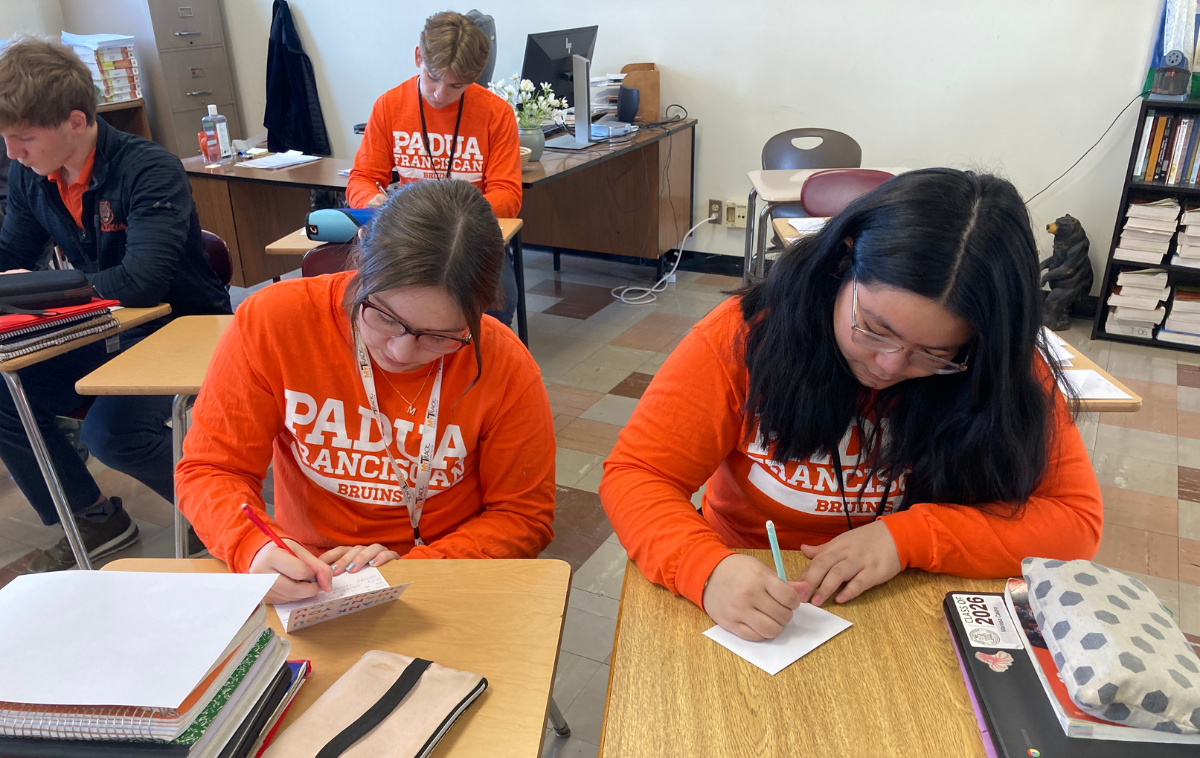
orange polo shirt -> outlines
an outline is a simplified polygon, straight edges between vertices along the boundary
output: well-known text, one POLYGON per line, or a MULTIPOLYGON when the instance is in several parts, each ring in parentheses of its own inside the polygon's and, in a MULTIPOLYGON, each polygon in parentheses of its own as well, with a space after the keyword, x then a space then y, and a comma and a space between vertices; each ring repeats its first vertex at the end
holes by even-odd
POLYGON ((48 178, 56 184, 60 196, 79 228, 83 228, 82 215, 82 197, 90 182, 95 158, 95 148, 93 147, 87 158, 82 170, 75 180, 69 184, 64 183, 62 176, 62 168, 51 173, 48 178))

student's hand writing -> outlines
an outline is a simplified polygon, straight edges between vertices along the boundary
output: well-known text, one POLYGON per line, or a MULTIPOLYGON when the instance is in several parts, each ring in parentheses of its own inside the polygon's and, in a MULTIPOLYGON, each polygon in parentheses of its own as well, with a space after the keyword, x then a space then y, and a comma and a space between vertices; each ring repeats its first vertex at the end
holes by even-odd
POLYGON ((285 542, 299 557, 294 557, 271 542, 259 550, 249 567, 249 573, 276 573, 280 575, 264 599, 267 604, 283 603, 306 599, 315 596, 318 591, 329 591, 332 587, 332 573, 328 565, 320 560, 295 541, 286 538, 285 542))
POLYGON ((802 545, 801 550, 812 561, 799 578, 798 587, 801 600, 819 606, 845 584, 835 598, 838 603, 847 602, 872 587, 887 581, 899 573, 902 567, 894 541, 887 526, 880 520, 841 534, 821 546, 802 545))
POLYGON ((374 208, 380 207, 386 203, 388 199, 387 194, 379 193, 367 202, 367 207, 374 208))
POLYGON ((723 559, 715 568, 709 578, 703 594, 704 609, 718 625, 744 639, 754 641, 775 638, 792 617, 792 611, 801 604, 800 596, 792 583, 781 581, 772 570, 754 557, 737 554, 723 559))
POLYGON ((333 576, 345 573, 357 573, 368 566, 377 567, 392 560, 399 559, 399 554, 377 543, 369 546, 342 546, 331 549, 319 557, 321 561, 331 566, 333 576))

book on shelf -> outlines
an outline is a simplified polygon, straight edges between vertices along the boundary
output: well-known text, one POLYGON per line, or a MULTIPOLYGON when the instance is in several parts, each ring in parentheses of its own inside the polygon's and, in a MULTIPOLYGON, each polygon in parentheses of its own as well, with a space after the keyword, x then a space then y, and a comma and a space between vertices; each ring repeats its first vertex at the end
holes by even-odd
POLYGON ((1169 163, 1165 173, 1164 181, 1170 185, 1178 183, 1180 169, 1182 164, 1189 132, 1192 128, 1194 119, 1188 115, 1179 118, 1171 150, 1169 163))
POLYGON ((1166 250, 1153 252, 1134 249, 1128 249, 1121 247, 1116 247, 1113 254, 1115 260, 1120 261, 1158 265, 1162 264, 1166 250))
POLYGON ((1155 339, 1174 343, 1200 346, 1200 335, 1193 334, 1169 330, 1164 327, 1159 329, 1155 339))
POLYGON ((1200 313, 1200 287, 1185 285, 1176 285, 1174 288, 1174 294, 1172 302, 1172 311, 1178 313, 1200 313))
POLYGON ((1193 201, 1187 203, 1183 209, 1183 213, 1180 220, 1182 224, 1187 225, 1195 224, 1200 225, 1200 203, 1193 201))
POLYGON ((1156 250, 1162 248, 1164 253, 1175 233, 1133 228, 1124 228, 1120 238, 1123 246, 1131 247, 1130 242, 1153 243, 1156 247, 1144 249, 1156 250))
POLYGON ((1137 156, 1135 163, 1134 174, 1135 177, 1141 177, 1145 172, 1151 139, 1153 134, 1156 113, 1154 109, 1149 109, 1146 113, 1143 125, 1141 138, 1137 156))
POLYGON ((1165 198, 1156 201, 1136 200, 1131 200, 1126 215, 1130 218, 1139 218, 1175 221, 1179 219, 1181 207, 1178 201, 1173 198, 1165 198))
POLYGON ((1150 323, 1156 325, 1160 324, 1164 319, 1166 315, 1166 309, 1162 307, 1151 309, 1138 308, 1123 306, 1115 306, 1112 311, 1113 315, 1120 321, 1150 323))
POLYGON ((1196 257, 1186 256, 1177 254, 1172 256, 1170 261, 1171 265, 1193 268, 1200 268, 1200 252, 1197 252, 1196 257))
POLYGON ((1200 314, 1193 314, 1181 313, 1179 314, 1169 313, 1163 324, 1164 328, 1172 331, 1192 334, 1200 336, 1200 314))
POLYGON ((1124 225, 1124 230, 1136 229, 1148 231, 1153 231, 1171 233, 1175 232, 1177 227, 1177 223, 1176 219, 1160 219, 1132 216, 1128 216, 1124 225))
POLYGON ((1156 268, 1134 269, 1122 268, 1118 273, 1117 284, 1142 289, 1160 291, 1166 288, 1168 283, 1168 277, 1167 272, 1156 268))
POLYGON ((1111 306, 1135 308, 1147 310, 1152 310, 1169 297, 1169 288, 1164 288, 1165 291, 1150 293, 1130 286, 1114 286, 1107 300, 1107 304, 1111 306))
POLYGON ((1161 148, 1163 132, 1168 117, 1164 114, 1156 114, 1154 121, 1147 159, 1144 170, 1137 177, 1146 182, 1152 181, 1161 148))
POLYGON ((1154 335, 1155 324, 1151 323, 1135 321, 1122 321, 1110 315, 1105 324, 1105 331, 1110 334, 1117 334, 1148 339, 1152 339, 1154 335))

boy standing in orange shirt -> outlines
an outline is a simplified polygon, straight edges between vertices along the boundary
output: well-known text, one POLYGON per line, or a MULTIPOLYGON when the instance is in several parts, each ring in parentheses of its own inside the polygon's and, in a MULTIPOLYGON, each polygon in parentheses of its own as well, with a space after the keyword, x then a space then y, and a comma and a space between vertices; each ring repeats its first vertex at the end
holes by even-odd
MULTIPOLYGON (((380 206, 387 198, 381 189, 391 184, 394 169, 401 185, 424 180, 453 178, 466 181, 480 190, 498 218, 517 218, 522 198, 518 129, 511 106, 476 82, 488 60, 489 41, 472 19, 454 12, 443 12, 428 18, 414 54, 419 74, 384 94, 374 103, 346 190, 348 205, 357 208, 380 206)), ((516 299, 515 277, 510 264, 504 271, 505 302, 501 311, 490 314, 510 325, 516 299)))

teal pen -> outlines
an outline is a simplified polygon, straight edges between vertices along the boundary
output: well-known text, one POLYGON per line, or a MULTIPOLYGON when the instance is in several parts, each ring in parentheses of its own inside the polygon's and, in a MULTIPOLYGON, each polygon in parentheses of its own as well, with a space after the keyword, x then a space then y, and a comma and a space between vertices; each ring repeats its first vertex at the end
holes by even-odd
POLYGON ((779 545, 774 525, 769 519, 766 523, 766 529, 778 577, 782 581, 787 581, 785 570, 783 564, 779 545))

